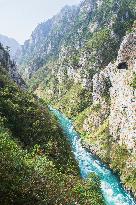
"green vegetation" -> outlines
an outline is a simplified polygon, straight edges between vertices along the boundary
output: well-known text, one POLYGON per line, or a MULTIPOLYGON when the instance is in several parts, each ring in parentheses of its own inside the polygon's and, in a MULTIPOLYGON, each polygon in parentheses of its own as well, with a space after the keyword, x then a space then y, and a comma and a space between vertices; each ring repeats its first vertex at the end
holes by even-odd
POLYGON ((135 166, 136 156, 135 156, 130 152, 129 152, 124 144, 120 145, 113 143, 110 155, 111 155, 111 161, 110 165, 113 170, 119 173, 123 183, 128 187, 135 193, 136 191, 136 171, 135 166))
POLYGON ((118 173, 123 183, 128 187, 135 193, 136 191, 136 179, 135 181, 136 176, 135 161, 136 160, 135 155, 134 155, 129 151, 127 149, 125 145, 120 145, 116 142, 114 140, 112 136, 110 135, 109 130, 109 126, 108 119, 106 120, 98 127, 93 128, 94 125, 93 122, 88 120, 87 123, 89 131, 85 131, 83 125, 85 121, 95 115, 95 119, 97 119, 97 113, 100 113, 101 108, 100 110, 99 104, 98 106, 90 108, 88 108, 79 114, 75 119, 74 123, 75 127, 80 134, 83 142, 86 144, 90 145, 90 150, 102 159, 102 161, 106 162, 114 171, 118 173), (96 113, 95 111, 96 108, 96 113))
POLYGON ((125 0, 121 0, 120 3, 120 8, 118 8, 118 19, 117 17, 113 25, 114 32, 118 34, 121 39, 122 37, 123 36, 124 36, 127 30, 131 29, 132 26, 135 19, 136 12, 135 7, 136 5, 135 0, 131 0, 129 1, 125 0))
POLYGON ((135 7, 135 0, 120 0, 117 2, 114 0, 105 0, 101 3, 103 4, 96 10, 94 19, 95 18, 99 23, 99 27, 107 26, 110 24, 112 29, 120 39, 124 36, 127 30, 132 27, 133 22, 135 19, 136 12, 135 7))
MULTIPOLYGON (((110 162, 110 151, 111 147, 112 139, 109 133, 109 126, 108 119, 104 121, 102 125, 101 125, 97 128, 92 129, 91 127, 89 128, 93 130, 92 131, 86 132, 83 130, 83 126, 79 131, 80 131, 82 140, 87 144, 89 144, 91 146, 91 150, 105 162, 108 163, 110 162)), ((75 125, 77 128, 79 118, 75 120, 75 125)), ((95 125, 91 124, 93 128, 93 126, 95 125)), ((85 119, 87 119, 86 117, 85 119)), ((88 115, 89 117, 89 114, 88 115)))
POLYGON ((100 160, 101 158, 104 162, 109 163, 110 159, 110 154, 112 139, 109 132, 109 120, 107 120, 109 119, 105 120, 101 126, 97 129, 96 129, 94 133, 91 133, 91 135, 88 135, 87 139, 89 142, 89 143, 93 145, 94 148, 96 145, 96 149, 97 151, 96 152, 100 158, 100 160))
POLYGON ((113 167, 115 171, 122 172, 122 169, 125 167, 127 159, 128 159, 129 155, 129 153, 125 146, 126 145, 114 145, 114 149, 112 151, 112 167, 113 167))
POLYGON ((119 44, 116 38, 111 34, 112 30, 105 28, 104 28, 97 31, 93 33, 93 34, 88 41, 86 45, 86 48, 91 52, 93 52, 92 57, 94 60, 94 62, 98 62, 98 66, 102 68, 103 68, 108 65, 108 63, 112 61, 116 58, 118 49, 119 48, 119 44))
POLYGON ((96 177, 92 177, 86 182, 81 181, 78 177, 74 177, 70 175, 65 175, 57 171, 51 160, 50 162, 47 157, 43 155, 42 156, 37 153, 33 149, 30 153, 26 150, 23 150, 19 145, 13 138, 10 131, 5 127, 3 122, 6 119, 0 118, 0 180, 1 181, 0 188, 0 204, 6 205, 10 205, 14 204, 19 205, 29 205, 33 204, 38 205, 45 204, 57 205, 64 204, 73 204, 77 203, 83 205, 85 204, 100 205, 104 204, 101 194, 99 186, 100 186, 99 181, 96 177))
POLYGON ((61 98, 57 104, 55 104, 55 107, 59 109, 63 112, 69 117, 72 118, 76 116, 86 108, 90 105, 92 104, 92 94, 90 90, 85 90, 87 89, 83 88, 81 84, 74 84, 76 85, 72 86, 70 90, 61 98))
POLYGON ((0 81, 2 86, 0 88, 0 182, 1 180, 0 189, 0 204, 5 205, 29 205, 33 204, 38 205, 56 205, 65 204, 72 205, 76 204, 85 205, 102 205, 104 204, 102 195, 100 189, 100 184, 99 179, 95 176, 90 176, 87 181, 83 181, 79 176, 79 171, 69 144, 61 130, 55 117, 49 112, 47 105, 40 100, 37 100, 34 95, 21 90, 10 80, 6 71, 0 66, 0 81))
MULTIPOLYGON (((73 119, 77 131, 81 134, 82 140, 91 145, 92 149, 101 159, 107 163, 116 171, 120 173, 123 182, 135 191, 135 171, 133 167, 129 169, 125 161, 136 161, 126 150, 123 145, 116 145, 109 133, 108 119, 110 100, 109 89, 111 85, 109 81, 105 82, 105 89, 102 94, 103 101, 107 103, 104 108, 99 104, 92 106, 92 87, 90 82, 88 90, 82 87, 84 80, 91 80, 95 74, 103 70, 108 64, 116 59, 119 48, 123 38, 127 32, 134 31, 136 14, 136 0, 103 0, 100 5, 96 5, 96 1, 84 1, 78 8, 74 7, 66 7, 56 16, 38 26, 33 33, 33 41, 27 41, 23 50, 20 69, 25 78, 31 91, 35 93, 39 97, 43 98, 45 102, 52 105, 64 113, 69 117, 73 119), (30 78, 28 81, 28 75, 25 73, 29 73, 30 78)), ((31 151, 36 144, 42 149, 46 151, 45 157, 52 161, 55 168, 63 173, 78 174, 76 162, 73 159, 68 143, 64 138, 63 134, 57 123, 56 119, 49 112, 47 106, 36 101, 32 95, 24 93, 13 86, 6 86, 0 93, 1 97, 0 108, 2 111, 2 116, 6 118, 6 126, 12 133, 15 139, 21 143, 21 146, 31 151)), ((136 78, 134 74, 133 82, 129 82, 131 87, 136 88, 136 78)), ((85 194, 81 187, 77 185, 78 189, 78 194, 82 192, 79 198, 85 194)), ((5 78, 0 76, 0 82, 5 78)))
POLYGON ((132 83, 129 85, 132 87, 135 89, 136 89, 136 74, 134 72, 134 75, 132 83))
POLYGON ((77 65, 78 67, 80 58, 79 52, 78 54, 74 54, 71 58, 70 60, 72 65, 72 66, 76 68, 77 65))
POLYGON ((83 124, 85 120, 86 119, 87 119, 92 110, 91 110, 90 106, 89 108, 87 108, 76 116, 74 119, 74 124, 77 131, 81 134, 85 133, 84 132, 83 128, 83 124))
MULTIPOLYGON (((116 59, 119 47, 123 37, 126 33, 126 31, 130 30, 135 19, 136 14, 135 7, 136 9, 135 0, 120 0, 117 2, 114 0, 104 0, 98 7, 95 2, 83 1, 79 8, 73 7, 65 7, 57 16, 50 20, 39 25, 33 33, 34 42, 27 41, 24 48, 21 61, 21 73, 24 73, 24 77, 28 79, 28 77, 24 71, 30 68, 28 72, 30 74, 30 78, 28 81, 28 87, 37 95, 43 98, 48 104, 52 104, 64 111, 70 117, 75 116, 91 105, 91 101, 89 91, 87 95, 82 94, 84 99, 79 96, 78 91, 80 94, 81 88, 77 85, 75 85, 75 72, 77 72, 79 77, 78 85, 86 79, 92 80, 94 74, 99 72, 107 66, 108 64, 116 59), (93 8, 91 12, 86 8, 93 8), (75 91, 76 97, 73 96, 75 91), (92 30, 93 24, 95 28, 92 30), (41 39, 37 37, 41 36, 41 39), (77 97, 77 103, 75 99, 77 97), (66 105, 68 102, 69 106, 66 105)), ((109 101, 109 96, 107 92, 104 92, 104 98, 109 101)))
MULTIPOLYGON (((65 170, 69 167, 72 172, 72 165, 74 169, 73 157, 71 153, 69 152, 70 148, 68 144, 66 139, 63 134, 60 127, 58 125, 57 121, 50 113, 46 105, 44 106, 37 101, 35 99, 32 94, 23 92, 15 85, 11 82, 6 83, 4 80, 5 85, 3 89, 0 90, 0 112, 1 116, 6 117, 7 121, 7 126, 12 132, 14 136, 17 140, 21 141, 23 147, 27 147, 29 149, 36 144, 40 145, 42 149, 46 150, 49 158, 54 160, 54 162, 58 168, 61 167, 61 169, 65 170)), ((75 168, 74 171, 75 173, 75 168)))
MULTIPOLYGON (((87 119, 92 116, 93 119, 93 116, 97 116, 97 113, 98 115, 101 108, 101 105, 99 104, 95 104, 97 105, 93 105, 90 107, 88 107, 78 114, 74 119, 74 124, 76 128, 77 132, 78 131, 82 136, 84 132, 85 134, 84 128, 83 130, 83 125, 86 119, 87 119)), ((88 120, 87 124, 90 129, 93 127, 93 122, 92 122, 88 120)))

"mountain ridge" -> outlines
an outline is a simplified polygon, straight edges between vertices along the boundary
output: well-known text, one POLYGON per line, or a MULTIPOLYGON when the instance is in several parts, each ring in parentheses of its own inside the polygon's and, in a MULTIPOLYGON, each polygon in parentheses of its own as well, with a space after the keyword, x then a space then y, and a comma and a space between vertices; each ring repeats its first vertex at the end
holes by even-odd
POLYGON ((135 46, 135 34, 136 4, 134 0, 126 1, 128 0, 113 0, 109 1, 103 0, 99 1, 85 0, 78 6, 72 10, 71 7, 63 13, 62 11, 56 16, 39 26, 32 37, 33 41, 29 40, 24 48, 20 65, 20 72, 28 84, 30 90, 50 104, 63 112, 74 121, 76 129, 80 132, 83 141, 87 141, 91 151, 95 151, 98 156, 112 167, 114 171, 119 173, 123 182, 128 189, 136 193, 136 189, 134 177, 135 173, 133 166, 136 162, 129 155, 135 154, 134 150, 135 146, 135 127, 131 127, 128 121, 134 120, 135 112, 132 110, 131 103, 135 97, 135 64, 134 62, 127 65, 130 59, 135 59, 135 54, 129 55, 129 48, 134 49, 131 40, 135 46), (128 95, 129 102, 126 109, 123 100, 127 102, 125 95, 128 95), (127 166, 127 161, 132 161, 130 170, 127 166), (126 175, 129 170, 132 175, 129 180, 126 175), (45 27, 46 31, 41 38, 41 33, 45 27), (116 87, 120 80, 122 88, 116 87), (115 117, 114 114, 119 114, 120 119, 115 117), (129 140, 133 142, 129 149, 129 140), (119 62, 118 60, 121 55, 123 60, 119 62), (112 76, 116 77, 113 84, 112 76), (122 158, 122 162, 119 163, 119 158, 122 158), (124 37, 128 45, 125 44, 124 37), (94 132, 94 137, 90 134, 94 132), (131 129, 130 134, 127 130, 131 129), (121 48, 125 49, 125 53, 121 48))

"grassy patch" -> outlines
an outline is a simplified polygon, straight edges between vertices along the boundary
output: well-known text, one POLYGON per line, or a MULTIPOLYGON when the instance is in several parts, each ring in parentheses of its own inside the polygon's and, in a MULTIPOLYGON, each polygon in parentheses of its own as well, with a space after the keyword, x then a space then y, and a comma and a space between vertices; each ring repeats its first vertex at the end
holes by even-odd
POLYGON ((135 89, 136 89, 136 74, 134 72, 133 80, 130 85, 132 87, 135 89))

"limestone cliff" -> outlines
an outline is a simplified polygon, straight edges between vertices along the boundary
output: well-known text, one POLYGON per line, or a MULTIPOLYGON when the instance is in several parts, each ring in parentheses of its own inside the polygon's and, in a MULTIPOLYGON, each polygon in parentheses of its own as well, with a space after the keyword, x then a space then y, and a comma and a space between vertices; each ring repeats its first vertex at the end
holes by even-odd
POLYGON ((133 182, 130 182, 130 173, 133 179, 136 169, 136 88, 134 82, 136 74, 136 31, 133 32, 125 36, 119 50, 117 59, 114 63, 110 63, 104 70, 94 75, 93 80, 93 103, 91 107, 82 113, 76 118, 75 125, 81 134, 82 135, 83 143, 85 142, 87 147, 98 156, 103 160, 107 162, 115 171, 119 172, 122 180, 128 189, 129 189, 136 193, 135 179, 133 182))
POLYGON ((113 134, 114 139, 118 141, 120 144, 125 143, 128 149, 133 151, 134 153, 136 150, 136 92, 135 88, 131 85, 133 81, 136 74, 136 32, 133 33, 128 35, 124 38, 124 39, 122 43, 118 54, 118 58, 116 62, 113 66, 113 71, 115 67, 115 74, 114 72, 112 79, 111 77, 111 82, 112 86, 110 90, 111 101, 110 114, 110 132, 112 136, 113 134))
POLYGON ((20 72, 25 79, 30 78, 30 83, 34 90, 41 84, 41 88, 47 87, 56 95, 60 94, 63 95, 61 88, 61 84, 66 80, 71 80, 81 83, 88 88, 91 85, 90 80, 94 74, 106 66, 117 57, 117 52, 122 38, 125 34, 126 30, 130 29, 135 18, 135 4, 134 0, 129 1, 123 0, 114 1, 96 0, 98 1, 90 0, 84 0, 77 6, 66 6, 59 13, 49 20, 38 25, 32 33, 30 39, 25 42, 22 51, 22 56, 20 62, 20 72), (42 79, 43 75, 46 75, 46 67, 50 72, 50 82, 54 80, 54 77, 59 82, 55 93, 52 84, 50 85, 47 81, 42 79))
POLYGON ((131 84, 133 80, 136 73, 136 32, 126 35, 120 47, 117 60, 114 64, 110 63, 106 68, 98 74, 94 75, 93 82, 93 103, 103 103, 103 94, 109 94, 110 100, 110 108, 109 123, 110 133, 114 138, 114 139, 120 143, 125 143, 128 149, 135 151, 136 133, 136 109, 135 111, 136 105, 136 91, 131 84), (109 82, 109 91, 108 89, 107 82, 109 82))
POLYGON ((102 0, 83 0, 79 6, 75 7, 64 7, 59 14, 50 19, 46 22, 39 24, 32 34, 30 39, 26 41, 23 47, 22 56, 20 64, 20 72, 27 81, 30 90, 50 104, 63 112, 74 121, 75 126, 77 130, 81 135, 83 142, 87 144, 87 147, 109 165, 115 171, 119 173, 123 182, 133 193, 136 192, 136 183, 135 176, 136 172, 135 165, 136 161, 135 148, 135 137, 136 133, 135 126, 135 103, 136 87, 135 83, 136 79, 135 75, 136 64, 135 60, 136 56, 135 52, 136 46, 135 27, 134 23, 136 16, 136 0, 114 0, 110 1, 102 0))

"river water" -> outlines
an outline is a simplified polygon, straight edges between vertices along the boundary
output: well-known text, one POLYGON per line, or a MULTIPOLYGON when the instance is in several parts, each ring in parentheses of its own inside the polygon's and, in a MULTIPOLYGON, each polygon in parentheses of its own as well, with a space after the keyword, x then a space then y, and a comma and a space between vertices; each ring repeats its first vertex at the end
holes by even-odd
POLYGON ((103 195, 104 196, 106 205, 136 205, 136 203, 129 193, 127 193, 120 182, 119 178, 104 164, 97 159, 89 152, 84 148, 82 146, 80 138, 77 132, 75 131, 71 121, 60 112, 58 110, 54 109, 51 107, 49 107, 50 109, 54 114, 57 118, 64 132, 68 138, 71 144, 73 152, 77 161, 79 165, 81 176, 84 178, 88 177, 89 174, 93 172, 94 173, 98 176, 99 176, 101 183, 101 188, 103 195))

